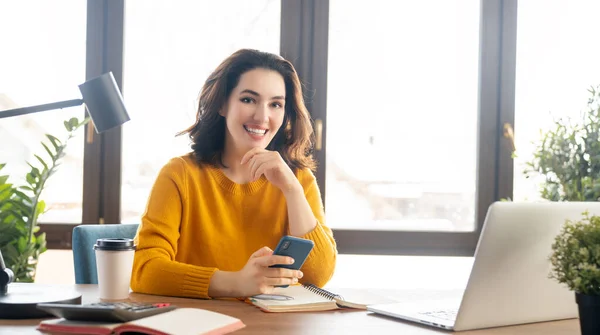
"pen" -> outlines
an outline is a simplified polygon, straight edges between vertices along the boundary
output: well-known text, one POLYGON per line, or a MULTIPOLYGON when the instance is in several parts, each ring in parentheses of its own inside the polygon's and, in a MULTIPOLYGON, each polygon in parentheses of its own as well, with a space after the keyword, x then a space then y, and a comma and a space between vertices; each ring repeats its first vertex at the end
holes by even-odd
POLYGON ((282 301, 289 300, 293 300, 293 298, 288 296, 275 294, 260 294, 258 295, 252 296, 251 298, 262 300, 277 300, 282 301))

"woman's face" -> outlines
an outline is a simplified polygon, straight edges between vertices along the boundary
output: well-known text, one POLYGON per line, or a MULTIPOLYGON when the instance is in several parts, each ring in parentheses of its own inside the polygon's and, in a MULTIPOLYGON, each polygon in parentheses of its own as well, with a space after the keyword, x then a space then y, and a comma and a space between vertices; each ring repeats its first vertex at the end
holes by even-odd
POLYGON ((282 125, 285 112, 285 85, 283 77, 276 71, 258 68, 248 71, 241 76, 237 86, 232 91, 225 106, 220 113, 226 120, 226 129, 225 148, 242 154, 255 147, 266 148, 282 125))

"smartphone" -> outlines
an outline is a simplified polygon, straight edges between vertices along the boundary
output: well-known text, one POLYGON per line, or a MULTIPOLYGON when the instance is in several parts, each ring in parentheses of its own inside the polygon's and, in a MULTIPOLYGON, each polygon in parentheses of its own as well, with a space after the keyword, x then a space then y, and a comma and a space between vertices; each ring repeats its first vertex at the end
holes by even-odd
MULTIPOLYGON (((286 268, 295 270, 299 270, 303 265, 314 246, 314 242, 312 240, 304 239, 287 235, 282 237, 274 251, 274 255, 288 256, 294 259, 294 264, 277 264, 269 267, 278 268, 286 268)), ((279 287, 286 287, 289 285, 276 286, 279 287)))

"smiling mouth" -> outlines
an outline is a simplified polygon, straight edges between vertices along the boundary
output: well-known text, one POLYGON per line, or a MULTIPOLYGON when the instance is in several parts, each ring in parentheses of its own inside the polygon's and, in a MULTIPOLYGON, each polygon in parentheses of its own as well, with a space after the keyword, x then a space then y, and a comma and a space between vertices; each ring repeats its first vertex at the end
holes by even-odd
POLYGON ((244 124, 244 128, 249 134, 257 136, 264 136, 268 131, 268 129, 252 128, 254 127, 245 126, 244 124))

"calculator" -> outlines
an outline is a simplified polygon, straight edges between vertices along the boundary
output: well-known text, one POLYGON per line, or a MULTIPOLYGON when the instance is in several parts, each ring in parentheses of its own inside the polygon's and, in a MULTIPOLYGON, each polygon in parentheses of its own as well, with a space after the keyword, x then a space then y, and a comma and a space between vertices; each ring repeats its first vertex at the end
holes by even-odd
POLYGON ((37 304, 37 308, 57 317, 63 318, 69 320, 78 321, 116 322, 115 323, 126 322, 170 311, 177 308, 169 303, 149 303, 127 302, 94 302, 96 303, 78 304, 42 303, 37 304))

